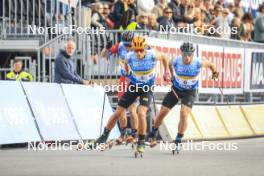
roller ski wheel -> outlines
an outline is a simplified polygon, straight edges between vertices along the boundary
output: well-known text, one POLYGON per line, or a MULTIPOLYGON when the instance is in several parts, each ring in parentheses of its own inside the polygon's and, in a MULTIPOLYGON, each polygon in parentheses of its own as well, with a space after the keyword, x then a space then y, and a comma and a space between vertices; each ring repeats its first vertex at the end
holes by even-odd
POLYGON ((154 148, 158 143, 155 139, 153 142, 152 140, 149 144, 149 147, 152 148, 154 148))
POLYGON ((136 159, 139 155, 142 159, 143 158, 143 154, 145 150, 145 147, 143 146, 137 146, 135 153, 135 157, 136 159))
POLYGON ((134 156, 135 154, 135 158, 138 158, 140 156, 142 159, 143 157, 143 152, 140 152, 136 150, 134 156))
POLYGON ((172 154, 174 155, 176 154, 174 153, 179 154, 179 151, 177 150, 172 150, 172 154))
POLYGON ((108 149, 112 149, 112 147, 116 146, 123 145, 125 141, 125 138, 121 138, 114 140, 110 140, 110 141, 106 143, 104 148, 106 148, 104 150, 108 149))
POLYGON ((180 143, 175 143, 176 146, 175 149, 172 150, 172 154, 174 155, 177 154, 178 155, 180 151, 180 143))
POLYGON ((133 151, 135 149, 135 145, 132 143, 131 147, 133 151))
POLYGON ((115 142, 114 140, 110 140, 109 142, 105 143, 104 150, 101 151, 105 151, 106 149, 110 149, 114 146, 115 142))
POLYGON ((76 147, 77 152, 78 151, 80 151, 84 150, 84 145, 85 147, 84 143, 78 143, 76 147))
POLYGON ((133 138, 135 137, 130 136, 128 137, 127 137, 126 141, 126 145, 130 144, 131 142, 131 146, 133 150, 135 149, 135 145, 137 141, 137 139, 133 138))

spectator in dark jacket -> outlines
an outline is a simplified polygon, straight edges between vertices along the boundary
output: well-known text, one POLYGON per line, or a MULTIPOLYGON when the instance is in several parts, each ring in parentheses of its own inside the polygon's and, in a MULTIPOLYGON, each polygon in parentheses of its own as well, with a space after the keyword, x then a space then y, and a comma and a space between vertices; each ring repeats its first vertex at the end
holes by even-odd
POLYGON ((105 17, 103 15, 103 4, 98 2, 98 3, 95 4, 95 8, 92 14, 91 24, 93 28, 94 27, 95 28, 108 29, 109 27, 106 20, 105 21, 105 17))
POLYGON ((254 33, 254 41, 259 42, 260 42, 264 43, 264 2, 263 4, 259 6, 259 11, 260 13, 256 20, 255 24, 254 33))
POLYGON ((70 40, 66 43, 65 50, 61 50, 61 51, 57 57, 55 63, 55 82, 57 83, 76 84, 81 84, 88 85, 90 82, 86 80, 84 80, 79 76, 75 70, 75 66, 71 58, 75 51, 76 47, 76 45, 74 41, 70 40))
POLYGON ((171 2, 167 5, 172 9, 173 13, 173 19, 175 24, 179 25, 180 22, 181 27, 183 23, 189 24, 193 23, 198 19, 194 18, 191 18, 187 17, 187 11, 189 7, 187 6, 189 5, 187 0, 181 0, 181 3, 180 0, 171 0, 171 2))
POLYGON ((125 29, 127 25, 133 21, 137 20, 136 19, 137 14, 138 14, 135 2, 133 1, 135 0, 119 0, 114 4, 114 8, 113 11, 111 15, 112 20, 115 22, 115 29, 125 29))
POLYGON ((160 30, 165 31, 161 29, 165 29, 168 33, 168 29, 169 30, 173 27, 175 27, 174 20, 173 22, 172 15, 173 13, 171 8, 170 7, 166 7, 163 11, 163 16, 159 17, 157 20, 160 26, 160 30))

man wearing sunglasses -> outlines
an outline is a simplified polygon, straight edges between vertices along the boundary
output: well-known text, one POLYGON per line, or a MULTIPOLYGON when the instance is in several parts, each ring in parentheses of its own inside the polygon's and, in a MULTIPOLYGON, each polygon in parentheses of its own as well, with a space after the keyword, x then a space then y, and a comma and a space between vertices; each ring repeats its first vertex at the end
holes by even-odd
POLYGON ((192 43, 186 42, 181 45, 180 49, 182 53, 182 56, 176 57, 169 62, 169 68, 172 80, 172 87, 170 92, 168 92, 164 99, 159 113, 155 120, 154 125, 152 130, 148 136, 151 141, 153 146, 156 145, 156 138, 158 134, 158 129, 161 124, 163 120, 173 107, 177 104, 179 100, 181 100, 180 121, 178 125, 178 133, 175 140, 177 152, 179 151, 181 142, 185 132, 187 128, 188 116, 191 111, 194 102, 196 98, 197 94, 199 75, 200 71, 202 67, 210 68, 212 72, 212 79, 217 79, 219 74, 216 70, 216 67, 210 62, 206 60, 200 60, 199 58, 195 58, 194 55, 195 49, 192 43))
MULTIPOLYGON (((117 54, 119 58, 119 64, 121 64, 121 75, 118 84, 118 101, 120 100, 126 90, 129 83, 128 77, 124 65, 125 60, 128 52, 131 51, 131 43, 134 37, 134 33, 130 31, 127 31, 123 33, 121 38, 121 42, 114 45, 110 48, 109 47, 109 51, 106 50, 102 51, 102 57, 106 57, 108 51, 109 53, 110 54, 117 54)), ((126 113, 121 114, 119 121, 120 123, 120 131, 121 135, 120 136, 116 141, 117 144, 121 144, 126 141, 129 142, 135 142, 135 140, 137 136, 138 120, 137 113, 137 101, 136 101, 128 107, 128 109, 130 113, 131 121, 130 120, 131 126, 131 133, 127 135, 127 129, 126 131, 127 125, 127 120, 126 113)))
POLYGON ((147 125, 146 120, 146 115, 153 96, 153 86, 155 82, 155 69, 157 62, 157 60, 161 60, 164 66, 165 74, 168 67, 167 60, 166 56, 161 54, 157 54, 152 50, 148 49, 145 37, 134 37, 132 42, 131 47, 133 51, 129 52, 126 57, 125 66, 126 72, 130 79, 130 83, 127 90, 119 101, 118 106, 116 110, 109 120, 107 125, 104 130, 103 134, 95 141, 96 145, 105 144, 110 132, 115 125, 117 121, 120 117, 131 104, 139 97, 139 105, 137 110, 139 123, 138 124, 138 135, 139 133, 137 148, 137 152, 143 153, 145 148, 145 141, 147 125))

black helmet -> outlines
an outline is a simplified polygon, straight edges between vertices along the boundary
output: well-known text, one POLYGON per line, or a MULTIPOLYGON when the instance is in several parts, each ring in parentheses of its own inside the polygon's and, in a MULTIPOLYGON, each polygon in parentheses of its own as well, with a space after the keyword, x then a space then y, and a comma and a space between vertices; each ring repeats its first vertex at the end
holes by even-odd
POLYGON ((184 42, 181 46, 180 48, 182 52, 188 52, 188 53, 192 52, 192 54, 195 50, 195 49, 192 43, 188 42, 184 42))
POLYGON ((130 44, 132 41, 134 37, 134 33, 130 31, 127 31, 123 33, 122 36, 121 41, 125 44, 130 44))

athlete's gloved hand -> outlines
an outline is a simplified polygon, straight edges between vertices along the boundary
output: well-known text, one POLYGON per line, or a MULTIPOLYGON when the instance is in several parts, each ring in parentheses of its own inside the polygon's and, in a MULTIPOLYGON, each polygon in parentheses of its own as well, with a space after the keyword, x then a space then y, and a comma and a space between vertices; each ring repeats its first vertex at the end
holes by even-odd
POLYGON ((215 71, 212 73, 212 79, 214 80, 218 79, 219 75, 219 72, 215 71))
POLYGON ((166 82, 170 82, 171 78, 169 73, 167 71, 163 76, 164 81, 166 82))

